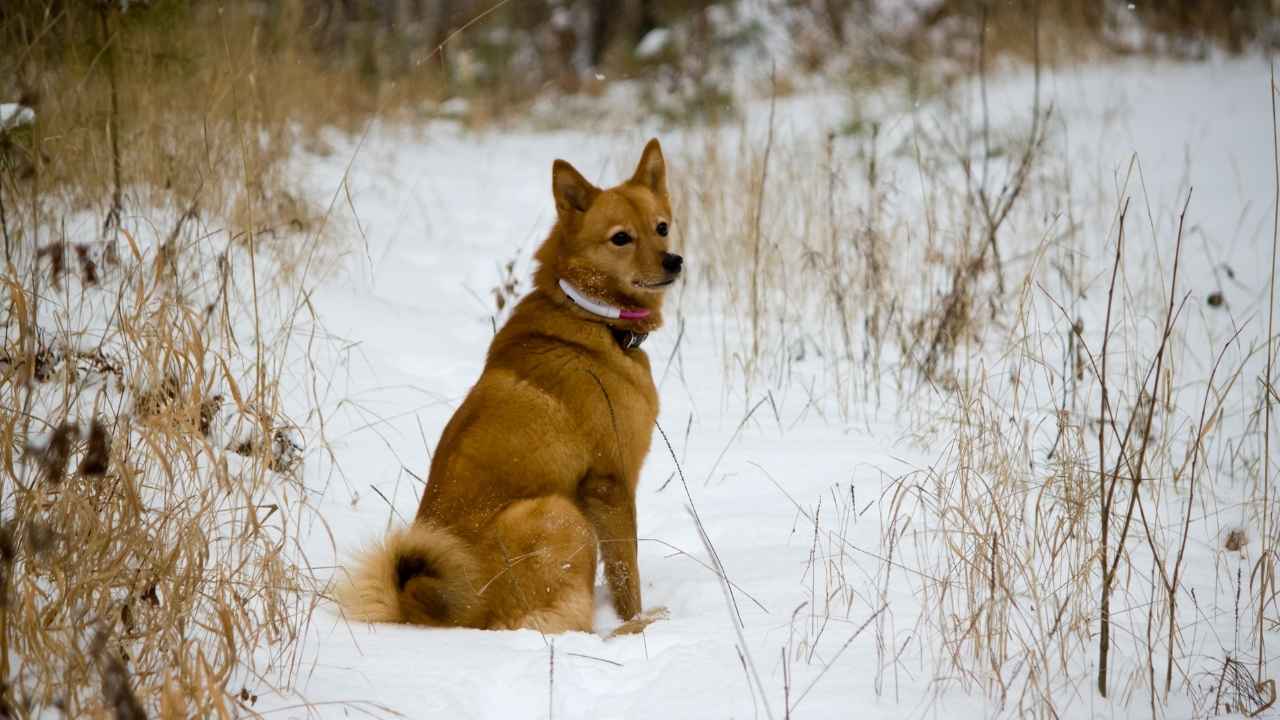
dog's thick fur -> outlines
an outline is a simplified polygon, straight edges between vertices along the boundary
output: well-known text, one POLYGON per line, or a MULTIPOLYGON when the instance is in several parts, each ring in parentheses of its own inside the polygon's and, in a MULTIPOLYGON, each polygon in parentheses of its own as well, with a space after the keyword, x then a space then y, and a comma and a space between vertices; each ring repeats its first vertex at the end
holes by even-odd
POLYGON ((679 274, 681 259, 668 252, 667 228, 672 221, 663 155, 656 139, 648 143, 633 177, 615 188, 597 189, 564 160, 553 163, 552 186, 558 221, 536 255, 534 286, 492 341, 483 373, 443 432, 414 523, 364 552, 337 596, 348 617, 374 621, 482 628, 533 628, 544 632, 591 631, 597 558, 601 558, 616 612, 624 620, 633 620, 642 608, 637 558, 635 491, 659 407, 647 354, 619 339, 659 328, 663 291, 679 274), (563 278, 592 300, 649 313, 641 319, 612 320, 593 314, 570 300, 557 284, 563 278), (622 231, 632 240, 620 246, 614 242, 622 231))

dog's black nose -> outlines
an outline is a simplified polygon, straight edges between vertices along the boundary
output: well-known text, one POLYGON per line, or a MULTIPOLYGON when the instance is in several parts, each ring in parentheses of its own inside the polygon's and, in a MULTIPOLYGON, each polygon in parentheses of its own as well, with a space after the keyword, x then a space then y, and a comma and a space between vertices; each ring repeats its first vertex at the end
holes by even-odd
POLYGON ((682 256, 671 253, 664 253, 662 263, 664 269, 671 273, 676 273, 681 272, 683 260, 682 256))

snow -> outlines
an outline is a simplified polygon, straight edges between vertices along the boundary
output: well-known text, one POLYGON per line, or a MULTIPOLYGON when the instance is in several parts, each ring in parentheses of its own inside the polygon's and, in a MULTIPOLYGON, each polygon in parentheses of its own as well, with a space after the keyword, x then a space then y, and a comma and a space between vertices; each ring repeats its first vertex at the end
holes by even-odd
POLYGON ((655 57, 666 49, 670 42, 670 30, 663 28, 655 28, 644 35, 634 50, 636 57, 642 59, 649 59, 655 57))
POLYGON ((34 110, 19 103, 0 103, 0 130, 8 130, 34 123, 35 119, 34 110))
MULTIPOLYGON (((947 437, 919 443, 911 418, 946 410, 947 400, 899 395, 887 386, 878 406, 859 403, 845 416, 805 382, 829 382, 818 358, 797 362, 796 379, 762 380, 748 391, 727 376, 722 333, 728 301, 707 304, 711 280, 701 257, 686 251, 687 287, 673 291, 667 316, 686 322, 680 342, 674 320, 645 343, 660 385, 662 411, 638 495, 644 604, 671 612, 641 635, 603 639, 614 619, 603 587, 598 589, 600 635, 429 629, 347 623, 327 604, 311 618, 293 690, 258 689, 257 711, 288 717, 346 717, 358 712, 413 717, 598 717, 605 718, 782 717, 788 699, 797 717, 989 717, 1017 711, 980 691, 940 679, 942 650, 929 641, 918 574, 932 572, 929 542, 916 542, 888 568, 882 534, 897 478, 937 466, 947 451, 947 437), (694 507, 734 587, 731 612, 688 508, 694 507), (759 698, 739 653, 736 617, 767 694, 759 698)), ((338 138, 331 158, 297 158, 317 200, 325 204, 345 177, 351 200, 335 210, 359 249, 310 296, 319 321, 299 331, 325 369, 319 409, 330 453, 310 452, 304 474, 325 526, 306 528, 302 546, 314 568, 331 569, 359 545, 413 514, 437 435, 479 373, 497 315, 490 293, 509 259, 522 274, 553 220, 549 175, 552 159, 567 158, 590 179, 610 184, 628 175, 648 134, 643 127, 604 132, 464 131, 439 121, 415 131, 377 125, 361 143, 338 138)), ((1175 215, 1194 185, 1181 285, 1197 298, 1185 335, 1216 342, 1187 349, 1187 372, 1203 380, 1222 341, 1243 324, 1254 346, 1265 334, 1273 185, 1267 63, 1246 59, 1191 66, 1137 61, 1050 73, 1043 81, 1045 101, 1055 104, 1055 162, 1069 162, 1088 276, 1095 290, 1109 267, 1108 241, 1123 178, 1136 155, 1143 179, 1130 181, 1132 253, 1151 273, 1133 286, 1167 287, 1175 215), (1214 313, 1198 300, 1222 286, 1233 313, 1214 313)), ((1234 590, 1219 577, 1253 561, 1216 555, 1214 537, 1243 514, 1241 482, 1224 477, 1197 529, 1188 578, 1205 613, 1229 607, 1234 590)), ((1083 652, 1068 661, 1058 707, 1074 717, 1123 717, 1146 710, 1144 692, 1103 699, 1090 692, 1091 656, 1083 652)), ((848 120, 837 98, 801 95, 779 106, 779 122, 790 136, 821 140, 848 120)), ((1230 620, 1218 614, 1184 626, 1187 656, 1211 659, 1229 650, 1230 620)), ((994 81, 989 99, 999 125, 1026 114, 1032 79, 1021 73, 994 81)), ((689 163, 700 129, 662 134, 673 177, 697 177, 689 163)), ((887 170, 903 189, 892 211, 908 218, 923 213, 910 157, 887 170)), ((881 119, 899 130, 935 122, 949 110, 934 104, 903 108, 888 102, 881 119)), ((768 103, 751 105, 743 131, 761 139, 768 103)), ((1093 292, 1080 310, 1095 334, 1105 293, 1093 292)), ((1169 716, 1190 716, 1193 699, 1185 689, 1170 698, 1169 716)), ((1131 670, 1133 644, 1117 644, 1118 665, 1131 670)), ((295 418, 317 397, 294 388, 295 418)), ((1039 298, 1036 316, 1051 324, 1054 309, 1039 298)), ((1050 228, 1060 207, 1032 211, 1050 228)))
POLYGON ((463 117, 469 112, 470 104, 465 98, 457 97, 453 97, 439 104, 438 111, 443 115, 457 117, 463 117))

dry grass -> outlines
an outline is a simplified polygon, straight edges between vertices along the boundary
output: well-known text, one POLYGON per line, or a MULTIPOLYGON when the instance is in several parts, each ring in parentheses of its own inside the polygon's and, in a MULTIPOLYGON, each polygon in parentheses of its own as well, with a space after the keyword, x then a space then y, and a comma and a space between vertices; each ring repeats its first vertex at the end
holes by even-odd
POLYGON ((57 273, 34 252, 16 252, 4 273, 6 329, 0 354, 3 361, 3 465, 0 475, 3 579, 0 608, 5 710, 22 718, 60 708, 69 716, 141 717, 140 712, 168 717, 237 716, 296 669, 296 642, 316 600, 296 545, 296 523, 308 513, 296 469, 302 448, 282 410, 279 382, 284 345, 281 338, 254 337, 255 313, 240 303, 272 289, 249 285, 247 266, 256 261, 236 242, 214 260, 195 252, 204 230, 191 223, 189 232, 173 233, 167 255, 133 245, 114 261, 103 261, 91 279, 85 271, 57 273), (200 285, 178 280, 194 276, 206 278, 200 285), (216 262, 220 271, 197 265, 216 262))
POLYGON ((928 671, 941 704, 952 689, 985 696, 999 714, 1059 717, 1100 691, 1115 705, 1160 714, 1173 697, 1203 696, 1206 681, 1232 699, 1198 704, 1198 713, 1261 712, 1270 696, 1267 636, 1280 626, 1271 549, 1280 545, 1273 518, 1267 381, 1253 386, 1248 377, 1275 377, 1268 356, 1280 341, 1254 324, 1230 337, 1197 336, 1180 268, 1181 219, 1154 232, 1165 263, 1157 274, 1124 240, 1129 199, 1146 200, 1134 164, 1118 180, 1106 238, 1083 238, 1078 210, 1064 194, 1072 179, 1049 109, 1030 96, 1011 124, 989 123, 983 106, 941 103, 943 120, 885 129, 870 121, 829 139, 782 131, 797 121, 705 132, 682 163, 697 174, 672 181, 686 254, 699 258, 699 275, 683 289, 678 318, 719 339, 725 361, 725 402, 751 406, 771 389, 809 395, 806 411, 831 412, 849 422, 873 416, 882 391, 897 396, 897 410, 940 455, 930 468, 886 482, 880 517, 862 518, 876 498, 836 491, 820 498, 790 498, 812 531, 807 602, 793 613, 782 667, 812 662, 820 639, 885 602, 888 609, 874 620, 881 692, 893 695, 903 656, 933 658, 928 671), (866 521, 883 523, 875 556, 849 542, 852 527, 866 521), (1192 593, 1207 566, 1217 567, 1216 593, 1192 593), (924 611, 894 605, 904 586, 924 611), (1216 526, 1223 514, 1242 517, 1242 525, 1216 526), (1112 260, 1103 276, 1085 258, 1112 260), (1190 362, 1198 350, 1211 352, 1208 366, 1190 362), (1221 642, 1205 641, 1203 625, 1215 627, 1221 642))
MULTIPOLYGON (((286 689, 297 666, 297 643, 317 599, 298 543, 298 523, 311 516, 298 472, 308 444, 281 402, 299 283, 314 277, 334 248, 319 214, 294 195, 282 164, 299 136, 293 103, 256 84, 261 39, 239 31, 244 17, 228 11, 204 27, 178 24, 139 32, 119 13, 59 15, 57 22, 100 20, 100 25, 64 27, 55 71, 25 76, 37 123, 0 134, 0 201, 4 205, 4 332, 0 347, 0 536, 0 679, 4 714, 27 718, 59 709, 69 717, 228 717, 251 713, 257 696, 286 689)), ((315 91, 320 81, 279 58, 276 77, 295 71, 295 92, 315 91)), ((34 43, 16 48, 32 65, 46 60, 51 46, 34 43)), ((6 33, 39 31, 6 24, 6 33)))
MULTIPOLYGON (((682 240, 707 274, 681 286, 677 323, 706 325, 724 350, 726 398, 759 408, 766 385, 807 393, 813 410, 856 420, 891 393, 922 438, 945 448, 933 468, 886 482, 881 549, 871 557, 846 539, 877 498, 835 492, 811 511, 792 499, 812 528, 809 602, 794 613, 782 664, 821 662, 814 650, 835 622, 866 619, 876 635, 880 692, 891 693, 902 655, 926 646, 939 694, 954 686, 985 695, 1010 714, 1052 715, 1097 652, 1100 620, 1114 607, 1147 609, 1116 618, 1126 657, 1102 683, 1113 696, 1157 707, 1173 688, 1213 686, 1203 713, 1259 710, 1266 701, 1265 632, 1279 623, 1274 565, 1280 534, 1268 511, 1271 361, 1260 397, 1242 404, 1246 362, 1276 345, 1247 348, 1205 377, 1181 377, 1182 364, 1165 365, 1141 327, 1165 327, 1155 340, 1185 348, 1177 289, 1147 286, 1119 246, 1123 200, 1109 239, 1123 300, 1112 323, 1086 313, 1082 240, 1069 232, 1032 235, 1064 182, 1044 109, 1029 97, 1026 115, 1009 127, 992 127, 983 111, 962 105, 947 107, 953 122, 907 127, 855 122, 847 134, 816 138, 775 126, 707 130, 680 163, 698 174, 672 180, 682 240), (1248 478, 1256 489, 1226 541, 1228 553, 1262 547, 1259 563, 1232 578, 1235 607, 1202 598, 1189 610, 1180 579, 1193 511, 1206 507, 1205 478, 1213 472, 1248 478), (1182 653, 1192 612, 1221 623, 1230 614, 1244 643, 1221 649, 1209 674, 1182 653), (903 580, 924 603, 918 617, 895 608, 888 587, 903 580), (1049 268, 1064 279, 1045 292, 1049 268)), ((395 84, 372 82, 355 66, 318 64, 314 48, 266 29, 292 27, 303 4, 287 2, 274 26, 257 22, 248 5, 196 6, 197 23, 120 13, 51 16, 65 41, 48 46, 46 24, 4 24, 13 93, 37 109, 36 126, 0 134, 0 217, 5 235, 4 332, 0 361, 0 623, 0 715, 33 716, 60 707, 68 716, 226 716, 252 713, 256 696, 288 686, 315 597, 296 529, 310 514, 298 474, 309 443, 285 412, 281 384, 298 303, 294 283, 322 265, 324 216, 292 185, 284 163, 298 146, 324 152, 322 127, 357 128, 370 117, 414 119, 438 89, 430 73, 395 84)), ((1006 14, 975 35, 971 8, 954 14, 981 71, 988 55, 1038 55, 1006 14)), ((499 317, 519 287, 508 263, 493 294, 499 317)))
POLYGON ((383 106, 393 118, 397 99, 372 93, 356 72, 318 65, 314 53, 284 37, 267 36, 249 4, 193 5, 189 9, 157 2, 122 12, 96 12, 94 5, 8 6, 0 14, 5 66, 17 69, 0 91, 17 93, 37 111, 35 124, 0 130, 0 219, 3 231, 4 332, 0 347, 0 715, 32 718, 57 710, 70 717, 226 717, 252 715, 259 697, 289 695, 300 661, 301 639, 320 596, 300 544, 300 528, 321 521, 307 503, 301 472, 305 455, 324 444, 313 410, 295 421, 282 400, 288 392, 314 389, 310 350, 294 343, 308 285, 324 275, 340 248, 326 213, 309 204, 286 163, 301 145, 322 153, 323 127, 348 127, 383 106))
MULTIPOLYGON (((106 241, 125 216, 171 214, 225 225, 240 243, 251 237, 283 258, 283 268, 306 262, 312 250, 284 238, 322 234, 326 216, 288 162, 302 151, 329 155, 331 133, 361 134, 372 122, 413 122, 429 117, 445 89, 429 60, 433 45, 421 51, 415 70, 384 71, 359 65, 357 48, 332 48, 317 39, 307 1, 295 0, 279 3, 214 3, 156 0, 119 9, 120 3, 47 3, 34 0, 17 0, 0 9, 0 102, 18 101, 35 111, 35 123, 0 134, 0 205, 4 205, 9 243, 66 241, 67 217, 95 218, 106 241)), ((75 243, 89 241, 75 226, 75 243)))
POLYGON ((321 128, 368 116, 342 102, 377 104, 352 73, 317 68, 309 55, 256 33, 248 5, 194 6, 207 23, 166 23, 164 2, 134 13, 58 13, 59 43, 37 41, 41 27, 17 27, 14 15, 0 15, 5 34, 35 33, 31 42, 13 47, 20 67, 53 69, 16 75, 38 122, 0 132, 0 213, 5 241, 3 263, 4 333, 0 347, 0 690, 0 715, 41 717, 56 709, 70 717, 237 717, 252 714, 261 695, 290 695, 300 661, 301 639, 320 596, 300 544, 300 528, 321 521, 307 503, 301 471, 307 453, 324 444, 312 410, 303 421, 290 418, 282 397, 314 385, 315 366, 294 340, 308 285, 324 275, 339 247, 327 219, 295 186, 286 162, 299 145, 319 141, 321 128), (327 105, 313 100, 321 95, 341 100, 327 105))

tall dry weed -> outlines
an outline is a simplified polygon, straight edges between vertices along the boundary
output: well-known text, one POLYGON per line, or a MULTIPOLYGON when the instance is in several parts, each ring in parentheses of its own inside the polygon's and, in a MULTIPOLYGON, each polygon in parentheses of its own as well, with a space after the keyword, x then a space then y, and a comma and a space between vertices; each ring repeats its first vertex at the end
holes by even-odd
POLYGON ((83 244, 96 265, 54 265, 40 251, 22 247, 9 258, 3 275, 5 331, 0 346, 0 537, 0 676, 6 680, 0 698, 10 716, 31 718, 58 708, 69 716, 232 717, 252 711, 253 697, 284 690, 297 666, 297 641, 318 597, 297 545, 299 524, 311 515, 297 470, 307 442, 287 416, 281 381, 290 336, 259 330, 288 326, 291 290, 274 280, 254 281, 253 266, 273 263, 197 220, 170 218, 173 229, 162 231, 126 220, 120 228, 122 253, 107 262, 100 240, 83 244), (210 237, 222 235, 215 257, 204 247, 210 237))
MULTIPOLYGON (((1277 339, 1254 324, 1221 338, 1193 319, 1186 281, 1178 279, 1181 218, 1163 218, 1151 235, 1164 261, 1157 274, 1126 238, 1128 200, 1142 198, 1135 160, 1118 179, 1111 216, 1096 208, 1106 237, 1084 237, 1058 118, 1033 95, 1012 121, 988 118, 984 73, 976 68, 963 93, 936 99, 934 114, 890 107, 888 128, 863 108, 879 98, 854 98, 858 122, 824 140, 791 129, 805 122, 791 114, 775 126, 720 128, 698 135, 677 205, 687 253, 698 258, 680 309, 718 338, 726 364, 725 400, 750 405, 772 392, 800 391, 847 422, 873 416, 878 392, 891 392, 897 412, 938 456, 931 466, 887 484, 876 589, 859 580, 846 529, 862 508, 846 496, 790 499, 814 529, 808 603, 791 620, 783 667, 804 661, 833 619, 849 620, 851 605, 833 599, 889 597, 890 588, 909 587, 923 609, 919 617, 898 617, 893 605, 874 622, 885 693, 904 656, 934 658, 928 671, 939 699, 956 689, 985 696, 999 714, 1054 717, 1078 707, 1073 699, 1101 693, 1114 705, 1158 714, 1183 698, 1230 694, 1236 712, 1262 712, 1268 704, 1269 649, 1276 625, 1273 561, 1275 468, 1268 382, 1249 390, 1247 376, 1270 377, 1277 339), (1241 520, 1219 528, 1224 512, 1241 520), (1104 272, 1087 258, 1111 260, 1104 272), (1252 532, 1267 546, 1248 548, 1252 532), (1216 628, 1207 640, 1199 622, 1216 628)), ((1193 201, 1183 209, 1189 224, 1198 210, 1193 201)))

